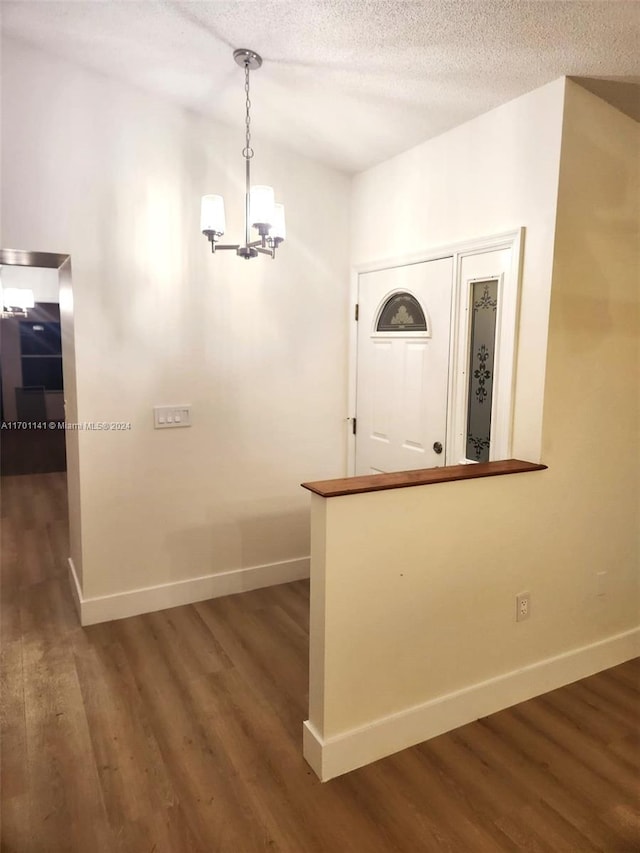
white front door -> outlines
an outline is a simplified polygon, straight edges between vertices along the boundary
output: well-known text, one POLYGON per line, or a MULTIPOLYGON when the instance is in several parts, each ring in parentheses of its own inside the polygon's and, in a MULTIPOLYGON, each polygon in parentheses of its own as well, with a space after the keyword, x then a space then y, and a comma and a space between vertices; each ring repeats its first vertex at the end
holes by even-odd
POLYGON ((357 356, 355 475, 436 467, 445 464, 450 323, 453 276, 453 258, 445 258, 390 269, 360 274, 358 291, 359 312, 357 356))

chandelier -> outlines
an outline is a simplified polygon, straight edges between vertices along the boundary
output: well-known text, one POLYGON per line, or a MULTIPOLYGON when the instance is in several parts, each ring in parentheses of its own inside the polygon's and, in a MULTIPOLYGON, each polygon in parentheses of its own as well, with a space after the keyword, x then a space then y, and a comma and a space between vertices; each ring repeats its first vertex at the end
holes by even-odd
POLYGON ((219 250, 235 250, 237 255, 248 260, 255 257, 260 253, 268 255, 274 260, 278 246, 285 240, 285 228, 284 205, 275 203, 273 188, 266 186, 251 186, 250 173, 250 164, 255 152, 251 149, 250 114, 250 71, 258 69, 262 64, 262 58, 252 50, 244 49, 236 49, 233 55, 237 64, 244 68, 245 78, 246 111, 245 122, 245 146, 242 152, 245 162, 245 237, 244 244, 222 244, 218 242, 225 232, 225 220, 224 201, 221 195, 206 195, 202 197, 201 214, 201 230, 210 242, 213 254, 219 250), (251 227, 257 230, 259 238, 251 241, 251 227))

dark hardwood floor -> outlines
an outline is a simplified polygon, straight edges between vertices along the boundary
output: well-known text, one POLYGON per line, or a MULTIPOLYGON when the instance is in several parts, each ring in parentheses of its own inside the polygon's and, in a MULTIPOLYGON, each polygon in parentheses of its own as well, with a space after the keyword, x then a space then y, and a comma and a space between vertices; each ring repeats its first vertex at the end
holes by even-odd
POLYGON ((62 472, 66 471, 65 429, 10 429, 5 425, 0 431, 0 472, 1 476, 62 472))
POLYGON ((638 783, 639 661, 628 663, 504 711, 322 785, 301 756, 301 725, 307 710, 308 586, 300 582, 82 629, 78 625, 67 581, 67 540, 64 474, 42 474, 2 479, 2 852, 7 853, 226 853, 497 853, 501 851, 630 853, 640 850, 638 783))

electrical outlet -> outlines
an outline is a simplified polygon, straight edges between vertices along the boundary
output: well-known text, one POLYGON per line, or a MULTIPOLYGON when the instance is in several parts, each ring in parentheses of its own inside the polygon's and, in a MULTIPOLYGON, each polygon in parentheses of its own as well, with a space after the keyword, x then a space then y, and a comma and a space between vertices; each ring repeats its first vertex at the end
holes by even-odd
POLYGON ((596 572, 596 597, 605 597, 607 592, 607 587, 608 583, 607 576, 607 570, 603 571, 596 572))
POLYGON ((516 599, 516 621, 522 621, 529 618, 531 609, 530 596, 528 592, 517 594, 516 599))

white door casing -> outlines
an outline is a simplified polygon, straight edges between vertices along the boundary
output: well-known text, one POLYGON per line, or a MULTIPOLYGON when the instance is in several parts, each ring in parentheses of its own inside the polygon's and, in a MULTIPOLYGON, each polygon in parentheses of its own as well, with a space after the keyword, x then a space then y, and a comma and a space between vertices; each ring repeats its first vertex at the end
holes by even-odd
POLYGON ((448 430, 449 464, 468 463, 476 460, 467 453, 467 434, 469 406, 469 370, 472 359, 471 347, 472 335, 471 328, 473 312, 472 289, 474 284, 489 281, 497 281, 497 313, 495 331, 495 349, 493 361, 490 444, 489 457, 490 461, 511 458, 516 335, 519 286, 520 240, 519 233, 517 238, 508 242, 460 253, 457 259, 457 270, 452 324, 453 332, 451 383, 451 403, 448 430))
MULTIPOLYGON (((450 327, 453 274, 453 259, 449 257, 361 274, 359 278, 359 311, 357 357, 357 428, 355 454, 355 474, 365 474, 435 467, 445 464, 450 327), (390 299, 409 317, 402 294, 408 294, 415 299, 424 313, 426 328, 416 332, 402 323, 402 313, 383 329, 378 328, 381 314, 390 299), (438 453, 433 447, 441 444, 438 453)), ((417 315, 420 309, 416 306, 408 311, 417 315)))
MULTIPOLYGON (((447 394, 448 398, 445 451, 437 462, 425 462, 426 466, 472 462, 466 456, 465 447, 469 382, 467 376, 471 338, 470 288, 474 279, 499 277, 498 311, 495 336, 495 366, 493 388, 490 460, 511 458, 513 438, 513 413, 520 290, 525 229, 520 228, 513 231, 360 265, 352 270, 350 313, 359 299, 362 275, 414 267, 435 260, 453 257, 454 278, 447 367, 448 377, 447 394), (500 256, 500 263, 494 263, 499 255, 490 256, 507 248, 510 254, 500 256)), ((352 428, 356 415, 360 418, 364 412, 358 412, 358 372, 359 344, 362 340, 361 327, 352 314, 350 328, 349 405, 347 453, 349 475, 366 472, 356 468, 356 436, 352 428)), ((362 433, 358 422, 358 434, 362 433)))

